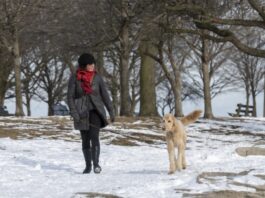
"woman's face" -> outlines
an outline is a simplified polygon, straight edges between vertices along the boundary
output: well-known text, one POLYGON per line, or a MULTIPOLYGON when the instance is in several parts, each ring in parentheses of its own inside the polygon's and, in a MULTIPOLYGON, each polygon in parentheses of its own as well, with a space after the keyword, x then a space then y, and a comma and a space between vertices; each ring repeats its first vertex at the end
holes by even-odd
POLYGON ((95 65, 93 64, 89 64, 86 66, 86 70, 89 71, 94 71, 94 69, 95 65))

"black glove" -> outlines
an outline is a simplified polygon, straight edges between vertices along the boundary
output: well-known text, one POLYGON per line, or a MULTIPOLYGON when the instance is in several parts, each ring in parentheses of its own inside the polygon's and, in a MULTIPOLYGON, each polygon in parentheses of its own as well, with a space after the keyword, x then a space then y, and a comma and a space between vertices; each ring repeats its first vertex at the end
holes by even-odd
POLYGON ((78 113, 79 119, 88 118, 89 116, 89 111, 85 110, 87 111, 80 112, 79 115, 78 113))
POLYGON ((115 116, 111 116, 110 119, 112 123, 115 122, 115 116))

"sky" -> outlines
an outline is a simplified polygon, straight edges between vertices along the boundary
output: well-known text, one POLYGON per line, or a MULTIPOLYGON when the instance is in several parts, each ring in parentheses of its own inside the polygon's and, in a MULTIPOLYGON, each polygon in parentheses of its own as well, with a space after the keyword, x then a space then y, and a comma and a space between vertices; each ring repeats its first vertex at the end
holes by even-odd
MULTIPOLYGON (((245 104, 245 96, 243 92, 231 92, 229 93, 221 94, 217 96, 213 99, 212 104, 213 112, 214 116, 228 116, 228 112, 231 113, 235 113, 236 105, 239 103, 245 104)), ((41 116, 47 116, 47 112, 48 112, 46 103, 37 101, 32 101, 31 106, 32 104, 32 116, 36 117, 41 116)), ((183 110, 184 114, 186 114, 194 110, 195 109, 204 109, 203 100, 201 99, 195 102, 191 101, 187 101, 183 102, 183 110)), ((262 93, 257 96, 257 113, 258 117, 262 117, 263 115, 263 93, 262 93)), ((9 112, 10 113, 14 113, 15 111, 15 100, 13 99, 5 102, 5 106, 6 105, 9 112)), ((26 112, 26 109, 24 109, 24 112, 26 112)))

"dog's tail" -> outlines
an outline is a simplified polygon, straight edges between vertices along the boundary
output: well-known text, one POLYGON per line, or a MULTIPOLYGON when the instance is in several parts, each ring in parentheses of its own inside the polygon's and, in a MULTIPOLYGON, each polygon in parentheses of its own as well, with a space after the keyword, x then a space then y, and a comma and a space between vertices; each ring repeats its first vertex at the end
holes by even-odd
POLYGON ((184 126, 186 126, 196 121, 200 116, 202 112, 201 110, 196 110, 192 112, 186 116, 180 119, 180 120, 184 126))

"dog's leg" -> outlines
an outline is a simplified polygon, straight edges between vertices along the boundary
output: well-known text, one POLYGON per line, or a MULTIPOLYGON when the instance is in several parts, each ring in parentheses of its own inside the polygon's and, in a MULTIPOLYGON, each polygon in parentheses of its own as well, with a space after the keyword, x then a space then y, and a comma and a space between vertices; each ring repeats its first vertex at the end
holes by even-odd
POLYGON ((182 162, 182 168, 185 169, 186 169, 186 165, 187 167, 186 163, 185 152, 185 148, 183 149, 182 162))
POLYGON ((174 144, 172 140, 170 140, 167 142, 167 146, 169 158, 170 165, 168 174, 172 174, 174 173, 176 169, 175 166, 176 168, 175 163, 175 151, 174 144))
POLYGON ((182 159, 182 168, 185 169, 186 169, 187 166, 186 161, 186 154, 185 156, 186 145, 187 137, 185 132, 184 138, 183 141, 184 139, 183 146, 184 144, 182 159))
POLYGON ((183 142, 182 144, 181 142, 178 146, 178 154, 176 167, 178 171, 179 169, 179 172, 182 168, 182 161, 183 157, 182 159, 184 148, 183 142))

